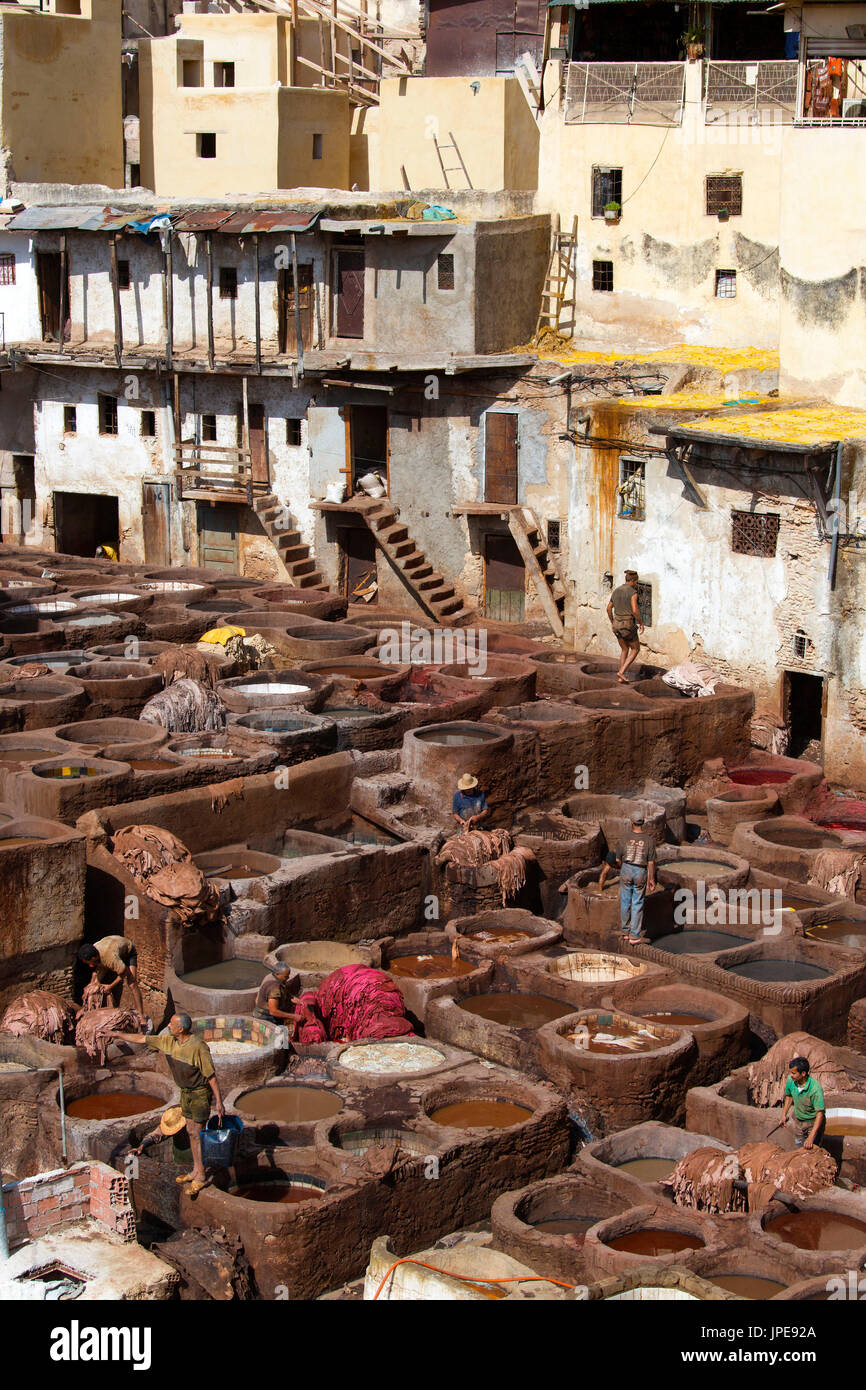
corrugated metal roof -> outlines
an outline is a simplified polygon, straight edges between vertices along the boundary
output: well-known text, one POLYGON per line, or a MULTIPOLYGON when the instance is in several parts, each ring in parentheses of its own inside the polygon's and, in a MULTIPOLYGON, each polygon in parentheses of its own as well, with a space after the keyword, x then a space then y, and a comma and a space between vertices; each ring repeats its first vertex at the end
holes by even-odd
POLYGON ((110 213, 119 215, 119 210, 104 207, 100 209, 93 206, 69 205, 65 206, 37 206, 29 208, 15 215, 9 225, 9 230, 22 231, 52 230, 56 231, 75 230, 95 218, 101 218, 110 213))
POLYGON ((284 210, 239 211, 231 215, 228 220, 220 228, 221 233, 235 235, 246 235, 258 232, 303 232, 312 229, 320 215, 320 209, 302 211, 287 209, 284 210))
POLYGON ((181 212, 174 225, 177 231, 190 232, 206 232, 215 230, 233 216, 232 209, 197 209, 193 208, 181 212))
POLYGON ((12 216, 4 229, 11 231, 62 231, 119 232, 133 222, 145 223, 158 216, 169 216, 176 231, 191 232, 219 231, 234 235, 250 234, 256 232, 303 232, 311 229, 319 219, 322 209, 305 210, 287 209, 180 208, 171 206, 120 208, 109 205, 68 205, 64 206, 34 206, 12 216))

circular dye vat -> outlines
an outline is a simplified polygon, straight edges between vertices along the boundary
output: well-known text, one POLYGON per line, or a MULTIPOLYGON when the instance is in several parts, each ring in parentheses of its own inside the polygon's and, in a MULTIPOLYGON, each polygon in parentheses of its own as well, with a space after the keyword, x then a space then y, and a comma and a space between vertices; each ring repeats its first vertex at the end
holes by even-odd
POLYGON ((465 935, 467 940, 487 944, 515 944, 519 942, 532 939, 533 933, 526 931, 503 926, 482 929, 465 935))
POLYGON ((766 983, 778 983, 801 982, 828 978, 832 972, 813 965, 794 960, 783 960, 774 958, 746 962, 738 965, 723 966, 729 973, 743 978, 766 983))
POLYGON ((793 771, 769 768, 738 768, 728 773, 729 780, 736 785, 750 786, 771 785, 780 785, 786 783, 794 775, 793 771))
POLYGON ((743 938, 719 931, 697 929, 667 934, 651 942, 655 948, 671 954, 702 954, 715 953, 744 944, 743 938))
POLYGON ((410 955, 397 957, 389 961, 387 967, 388 973, 398 977, 421 979, 432 979, 465 976, 478 967, 461 959, 453 960, 449 955, 432 955, 410 955))
POLYGON ((782 893, 781 904, 783 910, 798 911, 811 909, 823 905, 815 900, 790 895, 782 893))
MULTIPOLYGON (((278 948, 276 954, 279 960, 300 971, 319 972, 323 971, 330 972, 344 965, 366 963, 367 957, 357 948, 334 942, 291 944, 278 948)), ((310 851, 301 851, 302 856, 310 851)))
POLYGON ((445 747, 471 746, 491 742, 502 736, 485 730, 471 730, 459 728, 455 730, 439 729, 417 731, 415 736, 419 741, 445 747))
POLYGON ((363 706, 352 706, 342 707, 326 706, 322 711, 323 716, 339 721, 350 719, 359 719, 372 718, 384 712, 369 709, 363 706))
POLYGON ((117 1091, 113 1092, 94 1093, 66 1103, 66 1113, 69 1117, 87 1120, 104 1120, 130 1116, 161 1108, 166 1103, 160 1097, 146 1093, 117 1091))
POLYGON ((643 1228, 605 1241, 610 1248, 639 1255, 652 1257, 678 1253, 683 1251, 703 1248, 704 1242, 696 1236, 684 1232, 657 1228, 643 1228))
POLYGON ((711 860, 684 858, 679 858, 668 862, 659 867, 686 874, 697 879, 703 879, 717 877, 734 871, 734 866, 727 863, 711 860))
POLYGON ((246 728, 259 732, 277 734, 281 734, 302 731, 308 731, 314 726, 309 719, 304 718, 276 717, 266 712, 241 716, 237 722, 246 728))
POLYGON ((31 836, 16 836, 12 837, 6 837, 0 838, 0 849, 4 849, 10 847, 18 847, 35 843, 41 837, 31 836))
POLYGON ((72 764, 61 767, 39 768, 33 768, 34 775, 41 778, 65 780, 72 780, 106 775, 108 770, 89 766, 72 764))
POLYGON ((725 1290, 751 1300, 766 1300, 783 1291, 788 1286, 773 1279, 755 1276, 730 1274, 731 1275, 704 1276, 708 1281, 725 1290))
POLYGON ((533 1029, 574 1012, 574 1005, 561 1003, 540 995, 509 993, 489 993, 459 1001, 458 1007, 468 1013, 505 1026, 524 1029, 533 1029))
POLYGON ((214 760, 219 759, 229 760, 238 759, 243 756, 231 750, 211 747, 184 748, 172 749, 183 757, 196 757, 214 760))
POLYGON ((183 983, 201 988, 215 990, 238 990, 251 989, 259 985, 269 972, 263 962, 241 958, 230 958, 183 974, 179 977, 183 983))
POLYGON ((524 1122, 531 1117, 532 1111, 525 1107, 511 1102, 493 1099, 479 1099, 448 1104, 436 1108, 430 1114, 430 1119, 438 1124, 462 1129, 486 1127, 503 1128, 524 1122))
POLYGON ((357 680, 387 676, 392 673, 394 669, 377 663, 345 665, 339 663, 333 664, 323 664, 317 663, 315 670, 317 675, 326 675, 343 676, 349 679, 357 680))
POLYGON ((92 614, 70 619, 64 626, 71 627, 89 628, 112 625, 116 623, 118 619, 115 615, 109 614, 102 615, 92 614))
POLYGON ((685 1027, 703 1024, 710 1021, 707 1017, 695 1014, 670 1011, 672 1012, 648 1013, 642 1013, 638 1015, 648 1022, 675 1027, 685 1027))
POLYGON ((767 1222, 763 1229, 780 1239, 801 1249, 813 1251, 829 1251, 858 1249, 866 1245, 866 1223, 844 1214, 825 1210, 801 1210, 794 1212, 788 1212, 767 1222))
POLYGON ((293 695, 312 693, 309 686, 302 684, 294 684, 283 682, 264 682, 260 681, 233 686, 232 693, 242 696, 293 695))
POLYGON ((825 924, 813 924, 805 928, 805 935, 818 941, 829 942, 855 949, 866 949, 866 920, 849 918, 835 920, 825 924))
POLYGON ((433 1048, 409 1042, 395 1043, 378 1043, 362 1044, 346 1048, 338 1057, 339 1066, 355 1071, 378 1073, 409 1073, 432 1069, 444 1064, 445 1055, 433 1048))
POLYGON ((19 604, 8 607, 5 612, 12 615, 18 616, 22 615, 62 613, 73 611, 80 605, 74 601, 52 600, 32 601, 25 604, 19 604))
POLYGON ((548 1234, 563 1235, 584 1235, 596 1222, 596 1218, 569 1218, 565 1217, 530 1223, 534 1229, 548 1234))
POLYGON ((564 1034, 564 1038, 582 1050, 602 1055, 617 1056, 656 1050, 668 1044, 647 1029, 642 1029, 623 1020, 608 1017, 608 1021, 583 1024, 574 1032, 564 1034))
POLYGON ((860 1110, 840 1107, 827 1109, 826 1116, 825 1135, 832 1136, 866 1138, 866 1110, 860 1110))
POLYGON ((323 1188, 311 1183, 304 1183, 296 1181, 282 1182, 276 1179, 230 1189, 231 1196, 257 1202, 275 1203, 295 1205, 311 1201, 321 1200, 324 1194, 323 1188))
POLYGON ((51 757, 57 753, 58 749, 51 749, 32 747, 13 747, 15 748, 0 749, 0 764, 17 764, 36 761, 51 757))
POLYGON ((616 1166, 618 1171, 629 1173, 647 1182, 654 1182, 667 1177, 673 1172, 677 1162, 675 1158, 661 1158, 649 1157, 629 1160, 616 1166))
POLYGON ((343 1102, 334 1092, 320 1087, 294 1085, 274 1085, 251 1090, 240 1097, 234 1107, 240 1114, 251 1119, 281 1123, 296 1123, 314 1121, 336 1115, 343 1109, 343 1102))
POLYGON ((838 835, 817 829, 812 830, 802 827, 775 827, 766 825, 759 830, 756 828, 754 833, 760 838, 769 843, 791 848, 814 850, 837 847, 842 843, 838 835))

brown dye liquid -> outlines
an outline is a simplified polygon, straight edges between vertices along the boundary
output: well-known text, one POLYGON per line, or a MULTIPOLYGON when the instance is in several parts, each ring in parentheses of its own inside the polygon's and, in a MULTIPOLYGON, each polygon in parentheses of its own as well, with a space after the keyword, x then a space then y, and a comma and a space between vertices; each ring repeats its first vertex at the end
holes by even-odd
MULTIPOLYGON (((603 1055, 626 1056, 634 1053, 652 1051, 667 1045, 662 1039, 653 1036, 645 1037, 638 1035, 633 1027, 617 1020, 613 1020, 607 1023, 587 1025, 589 1038, 588 1043, 584 1042, 586 1035, 582 1033, 576 1035, 578 1039, 578 1045, 587 1051, 603 1055), (615 1042, 598 1041, 597 1034, 609 1035, 615 1038, 633 1039, 638 1045, 625 1047, 615 1042)), ((575 1041, 575 1035, 566 1034, 565 1037, 575 1041)))
POLYGON ((323 1193, 322 1189, 273 1181, 243 1186, 232 1190, 231 1195, 258 1202, 289 1204, 299 1204, 304 1202, 321 1200, 323 1193))
POLYGON ((37 837, 17 836, 19 837, 7 837, 0 840, 0 849, 11 847, 15 847, 32 844, 36 842, 37 837))
POLYGON ((840 841, 837 835, 817 830, 809 830, 796 827, 769 827, 757 832, 762 839, 771 843, 788 847, 810 849, 832 848, 839 845, 840 841))
POLYGON ((566 1234, 583 1235, 596 1223, 596 1218, 581 1219, 577 1218, 563 1218, 532 1223, 535 1230, 551 1234, 566 1235, 566 1234))
POLYGON ((0 750, 0 763, 16 764, 27 762, 38 761, 58 755, 58 750, 34 747, 12 747, 0 750))
POLYGON ((254 988, 260 984, 268 972, 267 967, 261 962, 238 958, 221 961, 180 975, 182 982, 202 989, 224 990, 241 990, 254 988))
POLYGON ((749 1299, 758 1300, 766 1300, 783 1291, 787 1285, 771 1279, 756 1276, 731 1274, 718 1276, 705 1276, 710 1282, 723 1289, 749 1299))
POLYGON ((306 1122, 336 1115, 343 1107, 343 1101, 331 1091, 311 1086, 280 1086, 256 1088, 242 1096, 235 1105, 240 1114, 261 1121, 270 1121, 282 1123, 306 1122))
POLYGON ((831 1117, 827 1120, 824 1132, 826 1136, 861 1137, 866 1138, 866 1112, 862 1112, 862 1118, 852 1117, 831 1117))
POLYGON ((866 1223, 846 1215, 828 1210, 802 1210, 785 1214, 769 1221, 764 1227, 765 1231, 799 1248, 812 1251, 825 1250, 829 1251, 858 1249, 866 1245, 866 1223))
POLYGON ((511 944, 531 939, 533 934, 522 930, 505 927, 493 927, 467 934, 467 940, 484 943, 511 944))
POLYGON ((789 909, 795 911, 820 907, 821 903, 817 901, 789 895, 783 893, 781 903, 783 910, 789 909))
POLYGON ((670 861, 662 867, 683 873, 695 878, 709 878, 732 872, 732 866, 726 863, 715 861, 685 858, 670 861))
POLYGON ((506 1101, 480 1099, 470 1101, 451 1103, 437 1108, 431 1112, 430 1117, 435 1123, 462 1129, 477 1127, 494 1127, 501 1128, 524 1122, 531 1117, 532 1112, 525 1107, 506 1101))
POLYGON ((66 1106, 66 1114, 71 1117, 90 1120, 102 1120, 130 1116, 161 1108, 164 1103, 159 1097, 144 1093, 119 1091, 117 1092, 95 1093, 70 1102, 66 1106))
POLYGON ((253 879, 268 876, 265 871, 253 868, 241 862, 219 866, 205 871, 205 878, 210 879, 216 877, 230 879, 253 879))
POLYGON ((678 1231, 649 1228, 645 1228, 610 1239, 605 1243, 611 1248, 644 1256, 660 1256, 703 1247, 704 1242, 695 1236, 678 1231))
POLYGON ((563 1004, 540 995, 501 993, 492 993, 461 1000, 458 1007, 469 1013, 503 1025, 518 1028, 538 1028, 544 1024, 574 1012, 574 1005, 563 1004))
POLYGON ((806 935, 814 940, 833 943, 855 949, 866 949, 866 920, 856 919, 837 919, 826 924, 814 924, 806 928, 806 935))
POLYGON ((695 1014, 672 1012, 663 1012, 659 1013, 646 1013, 639 1015, 649 1022, 663 1025, 678 1026, 688 1026, 704 1024, 709 1021, 706 1017, 695 1014))
POLYGON ((128 765, 135 771, 141 772, 154 771, 159 771, 169 769, 177 769, 178 765, 165 760, 153 759, 128 759, 128 765))
POLYGON ((105 775, 102 769, 82 766, 64 766, 66 767, 43 769, 35 774, 40 777, 50 779, 70 780, 105 775))
POLYGON ((392 959, 387 966, 388 972, 399 977, 427 979, 464 976, 478 967, 461 959, 454 961, 448 955, 408 955, 392 959))
POLYGON ((678 1160, 671 1158, 638 1158, 617 1165, 618 1171, 627 1172, 644 1180, 652 1182, 670 1176, 678 1160))

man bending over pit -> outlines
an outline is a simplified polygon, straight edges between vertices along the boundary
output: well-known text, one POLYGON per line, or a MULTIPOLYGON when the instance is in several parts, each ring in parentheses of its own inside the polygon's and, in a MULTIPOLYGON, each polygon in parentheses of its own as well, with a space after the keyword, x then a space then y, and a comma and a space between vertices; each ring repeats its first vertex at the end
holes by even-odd
POLYGON ((789 1063, 789 1075, 785 1083, 783 1124, 787 1123, 789 1112, 793 1106, 795 1144, 797 1148, 812 1149, 823 1135, 825 1120, 825 1100, 822 1087, 810 1073, 810 1063, 804 1056, 797 1056, 789 1063))
POLYGON ((290 1010, 292 973, 291 968, 280 962, 263 980, 258 990, 254 1008, 254 1017, 285 1025, 295 1025, 299 1016, 290 1010))
POLYGON ((638 574, 634 569, 625 570, 625 582, 613 590, 607 608, 607 614, 621 651, 618 679, 619 683, 628 683, 626 673, 637 657, 640 647, 639 636, 644 630, 638 604, 638 574))
POLYGON ((201 1133, 210 1115, 212 1094, 220 1123, 224 1116, 224 1106, 210 1051, 203 1039, 192 1035, 192 1022, 188 1014, 179 1011, 169 1020, 168 1033, 150 1037, 142 1034, 113 1033, 113 1040, 136 1044, 145 1044, 150 1051, 164 1053, 173 1079, 180 1090, 180 1108, 186 1123, 193 1160, 192 1172, 177 1178, 177 1183, 188 1183, 189 1196, 195 1196, 206 1184, 202 1152, 201 1133))
POLYGON ((120 935, 109 935, 92 943, 86 943, 79 948, 78 959, 92 971, 90 984, 97 982, 109 991, 114 1007, 119 1006, 124 985, 128 986, 136 1012, 144 1017, 144 1009, 137 973, 137 952, 135 944, 129 939, 120 935))
POLYGON ((475 826, 490 815, 485 794, 479 787, 478 777, 466 772, 459 778, 452 802, 452 814, 464 830, 472 830, 475 826))

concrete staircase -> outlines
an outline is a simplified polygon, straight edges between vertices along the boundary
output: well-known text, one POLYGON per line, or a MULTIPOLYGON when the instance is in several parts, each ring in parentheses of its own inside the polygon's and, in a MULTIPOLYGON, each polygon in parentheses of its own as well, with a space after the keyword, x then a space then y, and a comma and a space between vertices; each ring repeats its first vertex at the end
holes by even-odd
POLYGON ((326 587, 326 581, 316 566, 308 545, 302 541, 299 530, 290 525, 291 515, 275 494, 269 494, 254 498, 253 507, 278 556, 288 578, 297 588, 326 587))
POLYGON ((377 544, 401 576, 420 606, 439 624, 445 626, 462 626, 478 619, 478 614, 457 594, 453 585, 434 569, 401 522, 395 509, 387 499, 367 499, 355 498, 352 505, 362 515, 377 544))
POLYGON ((565 636, 566 610, 566 589, 554 558, 548 547, 541 524, 529 507, 518 506, 509 508, 508 517, 509 529, 520 551, 553 631, 559 637, 565 636))

